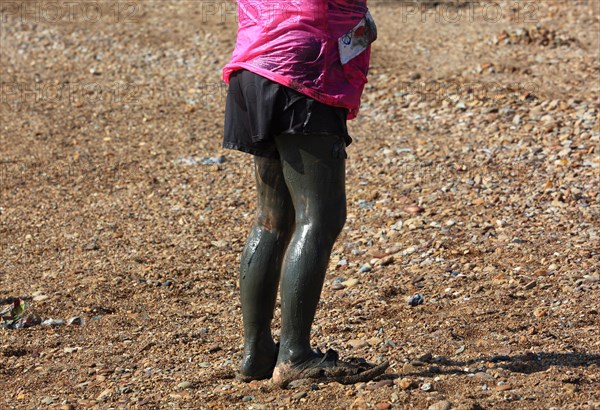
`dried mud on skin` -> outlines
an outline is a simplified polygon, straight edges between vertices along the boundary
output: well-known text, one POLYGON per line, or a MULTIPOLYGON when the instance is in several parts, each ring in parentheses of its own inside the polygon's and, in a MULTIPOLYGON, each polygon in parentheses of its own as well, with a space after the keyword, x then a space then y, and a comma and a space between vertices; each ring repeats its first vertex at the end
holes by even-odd
POLYGON ((19 15, 19 7, 44 7, 44 2, 2 2, 0 73, 2 80, 0 146, 0 298, 4 307, 15 297, 33 297, 28 308, 44 319, 84 316, 85 325, 0 330, 0 408, 142 408, 309 408, 591 409, 600 406, 599 235, 600 141, 598 3, 593 1, 500 2, 493 8, 466 2, 429 2, 422 10, 413 3, 371 1, 379 31, 360 117, 349 124, 355 141, 348 149, 348 220, 333 253, 312 338, 316 347, 337 349, 342 357, 361 356, 372 362, 391 361, 386 379, 346 387, 338 384, 300 384, 285 392, 264 381, 242 384, 234 378, 242 347, 236 267, 255 207, 251 157, 220 149, 225 93, 219 74, 234 45, 236 23, 226 3, 157 1, 137 2, 132 9, 113 8, 85 17, 77 3, 72 16, 55 22, 48 13, 19 15), (418 292, 425 303, 410 307, 406 300, 418 292))

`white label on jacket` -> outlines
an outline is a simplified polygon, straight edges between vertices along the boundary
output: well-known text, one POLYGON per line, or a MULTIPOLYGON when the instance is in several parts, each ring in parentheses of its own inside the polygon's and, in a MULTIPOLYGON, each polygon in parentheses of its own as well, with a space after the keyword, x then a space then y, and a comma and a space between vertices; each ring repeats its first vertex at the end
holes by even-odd
POLYGON ((371 43, 377 39, 377 29, 374 20, 369 11, 367 12, 361 21, 351 30, 338 39, 340 58, 342 66, 366 50, 371 43))

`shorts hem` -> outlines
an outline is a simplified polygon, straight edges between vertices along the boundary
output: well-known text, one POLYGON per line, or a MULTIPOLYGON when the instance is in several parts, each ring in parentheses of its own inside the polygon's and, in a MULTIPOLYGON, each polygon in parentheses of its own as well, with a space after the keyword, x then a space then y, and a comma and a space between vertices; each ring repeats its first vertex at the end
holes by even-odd
POLYGON ((279 159, 279 154, 276 152, 267 152, 254 148, 232 143, 225 142, 222 144, 223 148, 235 150, 245 153, 266 158, 279 159))
POLYGON ((310 132, 304 131, 300 132, 292 130, 287 130, 277 135, 312 135, 317 136, 321 135, 326 136, 337 136, 343 139, 345 144, 347 148, 352 142, 352 138, 349 134, 337 133, 325 131, 314 131, 310 132))

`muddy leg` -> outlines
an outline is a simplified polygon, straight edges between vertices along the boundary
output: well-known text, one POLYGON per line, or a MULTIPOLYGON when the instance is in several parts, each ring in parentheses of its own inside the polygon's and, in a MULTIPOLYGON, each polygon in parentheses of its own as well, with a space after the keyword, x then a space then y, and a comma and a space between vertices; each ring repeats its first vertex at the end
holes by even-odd
POLYGON ((275 382, 277 369, 281 365, 302 363, 314 357, 316 353, 310 348, 310 333, 321 291, 332 247, 345 222, 346 212, 345 181, 345 144, 340 137, 329 135, 276 136, 277 147, 282 159, 283 174, 292 199, 295 211, 295 226, 283 260, 281 283, 281 304, 282 322, 280 346, 276 369, 273 375, 275 382))
POLYGON ((252 228, 241 258, 240 279, 240 288, 244 327, 244 354, 241 365, 241 378, 248 380, 266 378, 270 377, 277 357, 277 349, 271 334, 271 324, 275 304, 283 254, 293 226, 293 208, 290 196, 284 180, 280 161, 261 157, 255 157, 255 168, 257 188, 258 206, 257 218, 252 228))

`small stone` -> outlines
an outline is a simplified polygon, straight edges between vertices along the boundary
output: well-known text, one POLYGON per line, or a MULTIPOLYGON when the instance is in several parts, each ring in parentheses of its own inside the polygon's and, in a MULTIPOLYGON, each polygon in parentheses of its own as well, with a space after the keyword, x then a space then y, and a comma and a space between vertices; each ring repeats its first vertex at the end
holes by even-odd
POLYGON ((418 80, 422 78, 422 75, 420 73, 416 72, 409 72, 409 79, 413 81, 414 81, 418 80))
POLYGON ((415 294, 408 299, 407 303, 411 306, 416 306, 420 305, 424 303, 424 299, 422 295, 420 294, 415 294))
POLYGON ((79 316, 74 316, 76 317, 71 317, 67 322, 68 325, 77 325, 81 326, 82 325, 85 323, 85 319, 84 318, 79 316))
POLYGON ((452 407, 452 403, 448 401, 444 400, 435 403, 428 407, 428 410, 450 410, 452 407))
POLYGON ((96 397, 97 402, 98 401, 102 401, 106 400, 109 396, 111 396, 113 392, 111 388, 107 388, 96 397))
POLYGON ((66 347, 62 350, 66 353, 72 353, 77 351, 81 349, 81 347, 66 347))
POLYGON ((525 290, 529 290, 534 288, 535 286, 536 288, 537 282, 534 280, 525 285, 524 288, 525 290))
POLYGON ((425 391, 426 392, 430 392, 434 390, 433 385, 430 383, 423 383, 422 387, 421 385, 421 390, 425 391))
POLYGON ((208 346, 207 351, 209 353, 214 353, 223 349, 222 348, 219 344, 210 344, 212 345, 208 346))
POLYGON ((294 380, 289 383, 288 386, 291 389, 295 389, 299 387, 309 387, 309 386, 311 383, 310 379, 297 379, 299 380, 294 380))
POLYGON ((254 396, 244 396, 242 399, 243 402, 249 402, 254 400, 255 399, 254 396))
POLYGON ((191 388, 195 385, 191 382, 187 381, 182 381, 184 382, 180 382, 177 386, 177 388, 182 389, 186 389, 191 388))
POLYGON ((333 291, 334 290, 342 290, 346 288, 346 286, 341 282, 334 282, 331 287, 333 291))
POLYGON ((371 346, 376 346, 382 343, 383 341, 383 339, 376 337, 372 337, 374 338, 367 339, 367 343, 371 346))
POLYGON ((49 299, 49 296, 44 294, 38 294, 32 298, 32 300, 37 302, 42 301, 49 299))
POLYGON ((369 209, 373 208, 374 204, 373 202, 370 202, 364 199, 361 199, 356 202, 360 208, 365 209, 369 209))
POLYGON ((502 383, 500 385, 499 383, 496 387, 495 385, 495 390, 500 391, 507 391, 512 389, 512 386, 509 384, 500 382, 502 383))
POLYGON ((355 278, 352 278, 340 283, 346 287, 351 287, 355 286, 361 282, 359 280, 355 278))
POLYGON ((217 241, 211 241, 211 243, 214 247, 219 248, 225 248, 228 246, 228 242, 225 240, 219 240, 217 241))
POLYGON ((405 249, 402 253, 403 256, 408 256, 413 254, 418 251, 418 247, 413 245, 405 249))
POLYGON ((43 404, 47 404, 48 405, 53 403, 54 401, 55 400, 51 397, 47 396, 48 397, 44 397, 41 401, 43 404))
POLYGON ((425 209, 424 208, 417 205, 412 205, 404 207, 404 211, 411 214, 416 215, 421 213, 424 212, 425 209))
POLYGON ((403 390, 407 390, 412 389, 417 387, 417 385, 415 381, 408 378, 402 378, 398 383, 399 387, 403 390))
POLYGON ((62 319, 48 319, 41 322, 42 327, 43 326, 60 326, 65 325, 65 321, 62 319))
POLYGON ((307 396, 307 392, 305 391, 301 391, 296 393, 292 396, 292 399, 297 400, 298 400, 307 396))
POLYGON ((74 405, 70 404, 65 404, 60 407, 60 410, 74 410, 76 409, 74 405))
POLYGON ((380 410, 388 410, 392 408, 392 404, 388 402, 381 402, 377 403, 377 408, 380 410))
POLYGON ((378 261, 378 265, 382 266, 386 266, 392 264, 394 261, 394 256, 390 255, 383 258, 378 261))
POLYGON ((598 275, 584 275, 583 277, 584 281, 588 282, 589 283, 595 283, 600 281, 600 276, 598 275))
POLYGON ((533 313, 536 318, 540 318, 545 316, 547 312, 546 313, 546 308, 543 307, 539 307, 535 309, 533 313))
POLYGON ((215 157, 208 157, 204 158, 199 162, 203 165, 218 165, 222 164, 226 162, 226 160, 225 156, 219 156, 215 157))
POLYGON ((483 380, 493 379, 493 376, 485 372, 478 372, 474 374, 474 377, 478 379, 483 380))
POLYGON ((416 217, 414 218, 408 219, 405 223, 409 230, 415 230, 422 229, 425 227, 425 223, 423 219, 421 218, 416 217))
POLYGON ((394 384, 393 380, 389 379, 384 379, 372 384, 366 386, 366 389, 371 390, 375 390, 384 387, 392 387, 394 384))
POLYGON ((366 340, 358 339, 353 339, 348 341, 348 345, 349 345, 354 349, 360 349, 364 347, 368 346, 368 342, 366 340))
POLYGON ((369 264, 365 264, 360 268, 360 272, 363 273, 370 272, 372 270, 372 266, 369 264))
POLYGON ((390 230, 391 229, 395 231, 401 231, 404 223, 402 220, 398 220, 398 221, 390 226, 390 230))

